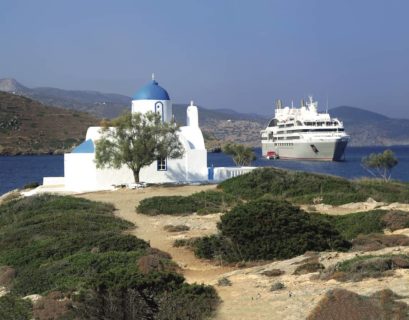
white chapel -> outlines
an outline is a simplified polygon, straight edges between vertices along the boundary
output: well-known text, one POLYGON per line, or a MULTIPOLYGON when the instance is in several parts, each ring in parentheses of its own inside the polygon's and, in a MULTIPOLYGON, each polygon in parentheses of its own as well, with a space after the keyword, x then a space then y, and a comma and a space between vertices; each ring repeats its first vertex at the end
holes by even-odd
MULTIPOLYGON (((184 149, 184 154, 182 158, 157 160, 149 166, 141 169, 139 181, 149 183, 167 183, 208 181, 207 153, 202 132, 199 126, 198 109, 192 102, 187 108, 187 121, 186 126, 181 126, 178 135, 184 149)), ((87 191, 109 189, 116 185, 134 183, 132 171, 125 166, 120 169, 97 169, 95 162, 95 144, 101 136, 101 127, 91 127, 87 130, 85 141, 64 156, 64 176, 63 180, 66 191, 87 191)), ((139 112, 143 114, 149 111, 159 112, 163 122, 169 122, 173 119, 172 102, 167 91, 152 78, 152 81, 144 86, 133 96, 132 105, 132 112, 139 112)))

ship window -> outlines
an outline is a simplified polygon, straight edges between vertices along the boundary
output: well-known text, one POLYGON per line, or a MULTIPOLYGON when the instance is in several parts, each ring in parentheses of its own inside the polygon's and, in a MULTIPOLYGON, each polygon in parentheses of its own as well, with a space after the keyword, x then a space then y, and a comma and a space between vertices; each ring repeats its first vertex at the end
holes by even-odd
POLYGON ((298 121, 296 122, 298 126, 302 126, 302 122, 300 121, 298 121))
POLYGON ((272 119, 269 124, 268 127, 272 127, 277 126, 277 119, 272 119))
POLYGON ((158 158, 157 161, 157 171, 166 171, 167 169, 167 162, 166 158, 158 158))

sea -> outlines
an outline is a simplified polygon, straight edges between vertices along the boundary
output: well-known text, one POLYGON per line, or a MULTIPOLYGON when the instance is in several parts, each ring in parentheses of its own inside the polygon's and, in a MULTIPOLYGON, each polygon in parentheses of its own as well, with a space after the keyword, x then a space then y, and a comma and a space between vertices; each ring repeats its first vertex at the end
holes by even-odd
MULTIPOLYGON (((253 166, 264 167, 274 167, 295 170, 328 174, 352 179, 371 176, 361 165, 361 159, 371 153, 378 153, 383 151, 388 148, 394 152, 399 161, 398 165, 392 170, 392 178, 401 181, 409 182, 409 146, 394 146, 390 147, 348 147, 346 150, 346 160, 342 162, 323 162, 303 161, 281 160, 268 160, 261 157, 261 148, 256 148, 255 151, 257 158, 252 164, 253 166)), ((37 156, 0 156, 0 195, 33 182, 42 183, 43 176, 52 177, 64 176, 64 159, 62 155, 39 155, 37 156)), ((208 166, 220 167, 221 166, 235 166, 230 156, 221 153, 208 153, 208 166)))

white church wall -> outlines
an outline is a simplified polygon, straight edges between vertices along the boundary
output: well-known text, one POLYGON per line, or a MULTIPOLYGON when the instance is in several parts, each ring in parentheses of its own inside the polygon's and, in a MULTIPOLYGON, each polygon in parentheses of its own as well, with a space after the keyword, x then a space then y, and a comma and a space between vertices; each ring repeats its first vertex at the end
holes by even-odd
POLYGON ((96 189, 96 170, 95 165, 93 161, 95 155, 91 153, 71 153, 64 155, 64 166, 65 186, 67 190, 78 191, 92 190, 96 189))
POLYGON ((162 114, 163 116, 163 120, 168 122, 172 120, 172 102, 168 100, 133 100, 132 103, 132 112, 134 113, 138 112, 143 114, 149 112, 158 112, 162 114))
POLYGON ((205 145, 203 135, 201 130, 199 127, 189 126, 183 126, 185 127, 180 127, 180 135, 184 137, 185 138, 188 144, 188 148, 191 149, 198 149, 205 150, 205 145))

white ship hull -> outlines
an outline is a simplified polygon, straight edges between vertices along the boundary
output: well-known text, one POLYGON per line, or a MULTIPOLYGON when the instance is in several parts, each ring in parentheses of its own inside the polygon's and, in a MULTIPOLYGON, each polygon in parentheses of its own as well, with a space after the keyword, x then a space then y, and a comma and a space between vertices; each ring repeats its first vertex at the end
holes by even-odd
POLYGON ((280 142, 262 141, 262 155, 266 157, 268 151, 274 151, 280 159, 308 160, 327 161, 340 161, 344 160, 345 150, 349 139, 346 136, 341 138, 319 138, 307 140, 290 141, 286 142, 284 141, 280 142))

